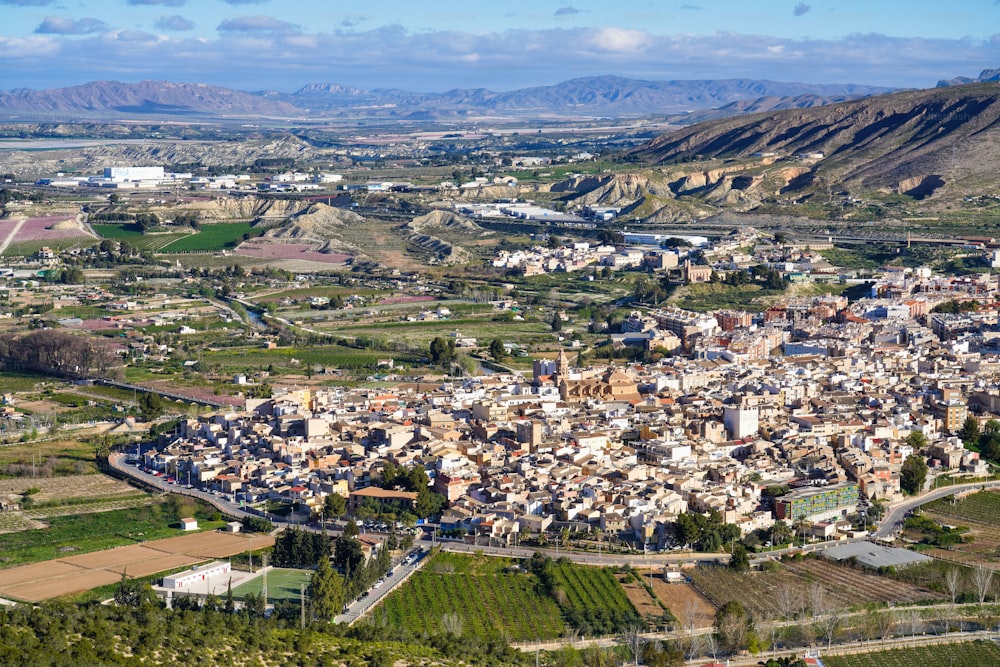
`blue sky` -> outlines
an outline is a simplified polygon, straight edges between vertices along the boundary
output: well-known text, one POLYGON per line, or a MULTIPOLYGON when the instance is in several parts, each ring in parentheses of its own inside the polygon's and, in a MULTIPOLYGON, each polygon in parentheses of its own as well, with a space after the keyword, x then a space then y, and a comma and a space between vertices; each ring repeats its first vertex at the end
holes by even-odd
POLYGON ((397 87, 424 92, 476 87, 503 90, 554 83, 575 77, 609 74, 645 79, 762 78, 785 81, 926 87, 947 76, 975 76, 982 69, 1000 65, 1000 0, 907 0, 793 0, 789 1, 615 0, 509 0, 493 3, 428 0, 352 2, 329 0, 0 0, 0 89, 58 87, 102 79, 129 81, 156 79, 213 84, 248 90, 270 89, 291 92, 307 83, 340 83, 364 88, 397 87))

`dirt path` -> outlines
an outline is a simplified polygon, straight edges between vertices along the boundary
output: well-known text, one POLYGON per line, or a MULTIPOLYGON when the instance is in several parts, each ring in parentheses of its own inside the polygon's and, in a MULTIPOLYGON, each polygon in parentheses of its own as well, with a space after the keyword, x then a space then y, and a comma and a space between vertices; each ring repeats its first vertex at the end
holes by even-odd
POLYGON ((17 221, 11 231, 0 245, 0 256, 2 256, 22 229, 23 225, 27 222, 28 218, 24 217, 20 217, 17 221))

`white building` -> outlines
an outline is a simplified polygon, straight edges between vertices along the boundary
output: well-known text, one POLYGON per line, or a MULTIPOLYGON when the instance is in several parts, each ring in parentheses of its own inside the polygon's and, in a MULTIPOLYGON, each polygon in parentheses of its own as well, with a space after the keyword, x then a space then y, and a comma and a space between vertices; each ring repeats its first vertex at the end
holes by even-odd
POLYGON ((203 589, 210 588, 213 580, 228 576, 231 572, 231 563, 227 561, 216 561, 182 572, 163 577, 163 588, 171 590, 184 591, 189 591, 194 588, 203 589))
POLYGON ((104 178, 116 183, 142 181, 161 181, 165 179, 164 167, 109 167, 104 169, 104 178))
POLYGON ((756 407, 724 406, 723 423, 732 440, 741 439, 756 434, 759 428, 759 409, 756 407))

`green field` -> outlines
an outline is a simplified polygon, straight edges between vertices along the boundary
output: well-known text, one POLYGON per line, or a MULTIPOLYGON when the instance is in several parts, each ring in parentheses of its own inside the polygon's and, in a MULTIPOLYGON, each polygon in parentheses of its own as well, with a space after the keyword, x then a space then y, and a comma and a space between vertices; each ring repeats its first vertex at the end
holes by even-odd
POLYGON ((828 667, 939 667, 951 665, 1000 665, 1000 646, 992 642, 977 641, 973 642, 913 648, 907 648, 844 656, 823 656, 823 663, 828 667))
MULTIPOLYGON (((308 588, 312 572, 307 570, 284 568, 272 568, 267 574, 268 601, 287 600, 300 601, 300 586, 304 585, 308 588)), ((241 599, 248 594, 259 595, 262 591, 264 577, 258 577, 233 588, 233 597, 241 599)))
POLYGON ((20 241, 11 243, 2 255, 10 257, 28 257, 38 252, 41 248, 46 247, 59 251, 76 247, 83 248, 95 245, 96 240, 87 234, 75 237, 41 240, 20 241))
POLYGON ((388 596, 383 606, 388 624, 402 627, 415 635, 445 633, 446 616, 452 615, 452 631, 460 625, 460 634, 473 637, 490 638, 504 637, 513 641, 524 641, 555 638, 564 635, 565 627, 559 607, 553 599, 544 593, 537 578, 529 573, 510 570, 515 561, 502 558, 491 558, 439 553, 405 584, 388 596))
POLYGON ((278 372, 304 373, 307 366, 314 365, 342 369, 374 369, 378 359, 391 357, 398 363, 404 362, 411 363, 419 360, 410 354, 378 350, 358 349, 337 345, 328 345, 305 348, 286 348, 267 350, 258 347, 250 348, 228 348, 224 350, 203 352, 202 358, 205 363, 217 364, 225 369, 242 370, 250 368, 265 368, 270 365, 278 372), (293 359, 298 360, 298 364, 293 363, 293 359))
POLYGON ((151 250, 155 252, 211 252, 235 246, 252 227, 251 223, 220 223, 203 225, 197 233, 179 232, 171 232, 144 234, 129 223, 123 224, 93 224, 93 228, 102 238, 127 241, 130 245, 141 250, 151 250))
POLYGON ((199 525, 202 530, 214 530, 224 525, 224 521, 209 521, 215 509, 174 495, 162 502, 141 507, 106 512, 55 517, 48 519, 49 527, 41 530, 33 530, 3 535, 3 548, 0 552, 0 564, 4 567, 52 559, 72 554, 77 554, 187 534, 177 526, 181 516, 194 516, 200 519, 199 525), (74 547, 72 552, 59 551, 64 547, 74 547))
POLYGON ((355 322, 339 324, 333 323, 318 323, 315 328, 351 338, 357 336, 376 337, 381 336, 393 340, 398 340, 424 348, 434 337, 446 337, 457 331, 466 336, 475 337, 480 345, 487 345, 494 337, 506 342, 515 341, 521 344, 550 343, 555 339, 548 322, 533 321, 509 322, 493 321, 492 316, 482 318, 469 318, 420 322, 379 322, 374 330, 372 325, 355 322))
POLYGON ((106 224, 96 223, 91 226, 98 235, 105 239, 124 240, 131 242, 143 238, 144 234, 135 227, 132 223, 116 224, 106 224))
POLYGON ((39 467, 45 466, 48 470, 45 474, 62 475, 92 474, 98 472, 95 459, 95 444, 74 439, 64 439, 61 438, 23 444, 13 444, 0 447, 0 478, 19 476, 6 470, 6 466, 12 464, 31 465, 33 457, 39 467))
POLYGON ((160 252, 207 252, 221 250, 228 247, 235 247, 241 240, 243 236, 251 231, 252 223, 216 223, 202 225, 198 233, 185 236, 160 248, 160 252))
POLYGON ((981 491, 956 501, 950 496, 923 506, 924 510, 954 518, 971 522, 992 525, 996 525, 1000 519, 1000 492, 992 491, 981 491))
POLYGON ((39 383, 44 382, 56 382, 53 378, 38 374, 10 372, 0 372, 0 386, 2 386, 4 392, 22 392, 34 390, 39 383))

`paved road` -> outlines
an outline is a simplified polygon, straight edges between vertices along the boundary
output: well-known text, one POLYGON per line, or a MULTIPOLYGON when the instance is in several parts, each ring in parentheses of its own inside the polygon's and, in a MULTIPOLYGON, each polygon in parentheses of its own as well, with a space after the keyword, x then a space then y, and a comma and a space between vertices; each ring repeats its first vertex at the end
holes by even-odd
POLYGON ((369 612, 385 597, 408 579, 412 574, 425 565, 428 560, 426 551, 420 549, 418 559, 410 565, 401 562, 396 565, 392 571, 392 576, 385 577, 383 585, 378 588, 372 588, 364 595, 348 605, 347 611, 337 616, 334 622, 352 624, 369 612))
POLYGON ((959 492, 981 488, 1000 488, 1000 481, 982 481, 974 483, 955 485, 933 490, 922 495, 914 497, 894 506, 880 524, 875 534, 881 538, 889 537, 901 527, 906 515, 915 508, 925 504, 959 492))
MULTIPOLYGON (((241 519, 246 517, 261 516, 260 513, 247 511, 224 497, 196 489, 189 489, 179 484, 169 484, 164 477, 158 477, 152 474, 142 471, 139 467, 126 464, 126 453, 112 453, 109 459, 110 466, 120 473, 165 493, 173 493, 197 498, 210 504, 226 515, 241 519)), ((271 521, 277 526, 279 522, 271 521)))

